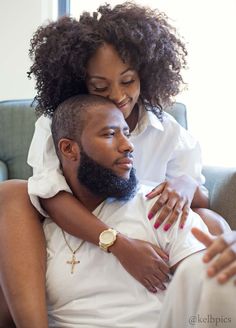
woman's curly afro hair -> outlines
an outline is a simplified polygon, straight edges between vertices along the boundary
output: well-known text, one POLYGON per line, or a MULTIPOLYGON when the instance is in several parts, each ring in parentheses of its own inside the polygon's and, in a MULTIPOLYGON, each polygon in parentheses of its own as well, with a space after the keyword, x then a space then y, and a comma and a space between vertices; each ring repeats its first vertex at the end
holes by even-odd
POLYGON ((174 96, 178 94, 183 84, 181 69, 185 67, 187 53, 184 45, 173 27, 169 24, 165 15, 155 10, 137 5, 131 2, 126 2, 111 9, 110 5, 100 6, 98 10, 91 15, 85 11, 80 17, 79 21, 69 17, 64 17, 38 29, 31 40, 30 57, 34 61, 27 76, 35 76, 37 93, 35 99, 37 104, 36 109, 37 113, 51 116, 58 105, 67 98, 82 93, 87 93, 86 82, 86 67, 89 60, 99 47, 105 42, 114 46, 122 59, 138 72, 141 83, 141 90, 140 97, 146 103, 160 108, 170 103, 174 96))

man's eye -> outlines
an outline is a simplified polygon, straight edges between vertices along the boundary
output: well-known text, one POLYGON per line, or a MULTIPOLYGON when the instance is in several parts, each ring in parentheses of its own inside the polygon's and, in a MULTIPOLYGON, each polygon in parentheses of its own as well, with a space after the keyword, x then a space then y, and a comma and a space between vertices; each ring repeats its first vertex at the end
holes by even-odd
POLYGON ((126 138, 130 138, 131 137, 131 133, 127 131, 128 132, 124 132, 124 134, 126 138))
POLYGON ((107 137, 111 137, 115 135, 115 132, 113 131, 105 133, 104 134, 103 136, 107 137))

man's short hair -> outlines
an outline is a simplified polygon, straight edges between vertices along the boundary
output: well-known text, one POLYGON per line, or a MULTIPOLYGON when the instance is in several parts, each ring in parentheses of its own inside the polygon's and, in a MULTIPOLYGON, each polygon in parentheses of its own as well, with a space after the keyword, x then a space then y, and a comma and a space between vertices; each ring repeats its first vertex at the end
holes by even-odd
POLYGON ((59 105, 54 113, 52 120, 52 128, 51 126, 53 140, 55 145, 56 151, 58 155, 58 143, 62 138, 66 138, 74 140, 80 143, 80 139, 87 117, 87 112, 88 110, 97 106, 106 105, 112 102, 108 99, 100 96, 94 95, 78 95, 70 98, 66 100, 59 105))

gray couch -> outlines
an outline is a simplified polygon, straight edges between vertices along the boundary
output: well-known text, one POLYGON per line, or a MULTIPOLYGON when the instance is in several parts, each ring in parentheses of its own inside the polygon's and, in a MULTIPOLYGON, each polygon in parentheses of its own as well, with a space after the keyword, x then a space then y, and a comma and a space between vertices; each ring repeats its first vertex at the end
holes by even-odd
MULTIPOLYGON (((0 182, 9 179, 27 179, 32 173, 31 169, 26 163, 26 161, 29 145, 33 135, 34 125, 36 118, 33 107, 31 107, 32 100, 12 100, 10 101, 4 101, 0 102, 0 182)), ((206 178, 206 186, 209 191, 210 199, 210 208, 214 210, 226 218, 232 228, 236 230, 236 168, 210 167, 204 167, 203 172, 206 178)), ((183 127, 187 128, 187 122, 186 109, 184 105, 180 103, 175 103, 173 107, 167 109, 183 127)))

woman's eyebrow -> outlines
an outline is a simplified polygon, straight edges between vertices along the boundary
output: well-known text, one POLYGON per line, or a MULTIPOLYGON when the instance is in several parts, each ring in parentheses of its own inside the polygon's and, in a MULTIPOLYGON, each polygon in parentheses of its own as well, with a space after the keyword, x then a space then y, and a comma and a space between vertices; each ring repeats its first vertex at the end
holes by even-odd
POLYGON ((87 75, 88 79, 93 79, 94 78, 99 79, 106 80, 106 78, 101 76, 93 75, 88 75, 88 77, 87 75))
MULTIPOLYGON (((95 75, 89 75, 88 73, 88 79, 93 79, 93 78, 97 79, 106 80, 106 78, 101 76, 95 75)), ((135 71, 131 68, 128 68, 126 69, 122 72, 119 74, 122 75, 130 71, 130 72, 134 72, 135 71)))
POLYGON ((122 75, 128 72, 129 71, 133 72, 135 71, 131 68, 127 68, 127 69, 123 71, 120 75, 122 75))

